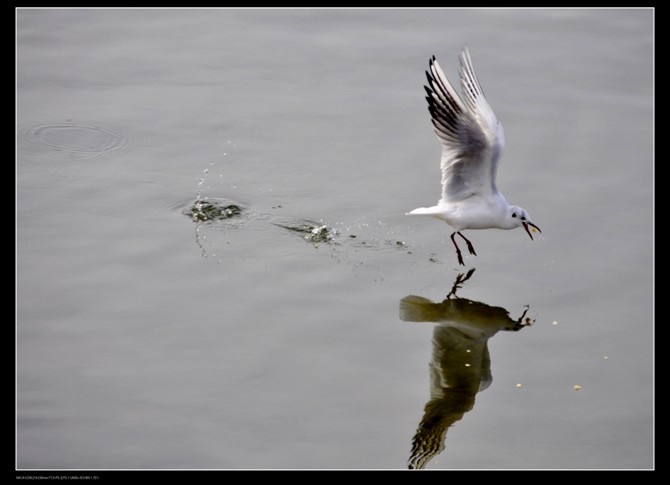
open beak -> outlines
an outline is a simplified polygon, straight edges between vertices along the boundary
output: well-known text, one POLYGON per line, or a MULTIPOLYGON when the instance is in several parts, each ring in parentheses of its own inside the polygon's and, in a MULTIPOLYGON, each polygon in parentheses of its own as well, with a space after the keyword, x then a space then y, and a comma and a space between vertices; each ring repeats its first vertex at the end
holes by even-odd
POLYGON ((537 226, 531 222, 523 222, 523 226, 526 231, 532 240, 533 240, 533 237, 530 228, 529 230, 529 226, 533 227, 535 229, 539 232, 541 233, 542 232, 538 226, 537 226))

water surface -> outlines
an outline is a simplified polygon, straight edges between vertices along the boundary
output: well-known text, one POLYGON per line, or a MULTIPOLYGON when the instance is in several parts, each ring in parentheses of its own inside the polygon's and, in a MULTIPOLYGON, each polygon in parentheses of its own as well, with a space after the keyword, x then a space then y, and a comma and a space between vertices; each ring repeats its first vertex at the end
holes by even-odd
POLYGON ((460 272, 477 269, 455 296, 532 321, 520 331, 498 331, 476 347, 488 356, 491 381, 468 397, 467 410, 448 430, 444 449, 421 465, 444 469, 651 468, 653 463, 652 10, 447 10, 19 10, 17 14, 17 467, 21 469, 237 469, 402 469, 411 464, 413 445, 436 383, 436 344, 474 330, 467 314, 433 316, 420 322, 403 319, 403 300, 441 306, 460 272), (507 143, 497 183, 510 202, 526 208, 544 233, 532 243, 523 231, 470 231, 477 252, 459 269, 444 223, 403 216, 408 210, 434 203, 439 196, 439 147, 428 118, 422 86, 429 57, 435 54, 448 75, 456 80, 458 52, 467 43, 481 84, 504 127, 507 143), (195 221, 187 212, 199 200, 240 207, 234 217, 195 221), (322 226, 329 237, 317 240, 305 236, 322 226), (444 328, 459 321, 460 335, 444 328))

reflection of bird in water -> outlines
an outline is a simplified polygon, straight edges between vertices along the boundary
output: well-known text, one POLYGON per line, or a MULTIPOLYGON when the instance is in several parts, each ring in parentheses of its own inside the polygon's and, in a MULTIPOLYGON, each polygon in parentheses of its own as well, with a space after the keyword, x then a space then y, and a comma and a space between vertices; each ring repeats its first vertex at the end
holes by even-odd
POLYGON ((511 319, 507 310, 471 300, 455 297, 456 290, 473 274, 474 268, 465 276, 459 275, 450 293, 442 303, 434 303, 428 299, 416 296, 407 296, 400 301, 400 319, 409 322, 436 322, 433 335, 433 350, 430 365, 430 399, 424 408, 424 414, 412 442, 412 448, 409 464, 409 469, 421 469, 434 457, 443 451, 447 430, 474 406, 476 393, 487 388, 492 380, 487 341, 500 330, 515 331, 533 322, 528 318, 524 321, 527 308, 518 320, 511 319))

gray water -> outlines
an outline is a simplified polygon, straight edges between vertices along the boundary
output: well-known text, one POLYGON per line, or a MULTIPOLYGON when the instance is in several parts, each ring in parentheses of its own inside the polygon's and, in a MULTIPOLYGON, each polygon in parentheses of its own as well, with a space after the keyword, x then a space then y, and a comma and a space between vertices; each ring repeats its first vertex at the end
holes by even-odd
POLYGON ((17 467, 21 469, 402 469, 413 463, 431 469, 637 469, 654 467, 653 350, 653 161, 652 130, 653 10, 447 10, 19 10, 17 14, 17 467), (480 82, 505 129, 507 143, 497 182, 509 202, 523 206, 543 232, 532 242, 523 231, 468 231, 477 252, 459 268, 446 224, 403 214, 439 199, 439 145, 431 127, 422 88, 429 57, 435 54, 449 77, 456 80, 460 46, 468 45, 480 82), (201 201, 238 206, 242 212, 226 220, 194 221, 186 212, 201 201), (434 402, 443 427, 421 428, 434 402), (448 401, 452 376, 469 395, 448 401), (430 434, 434 442, 419 460, 414 444, 430 434), (446 302, 458 275, 477 269, 446 302), (327 239, 309 241, 309 230, 323 226, 327 239), (473 348, 478 357, 472 368, 464 355, 473 348), (455 361, 477 371, 475 376, 453 367, 455 361))

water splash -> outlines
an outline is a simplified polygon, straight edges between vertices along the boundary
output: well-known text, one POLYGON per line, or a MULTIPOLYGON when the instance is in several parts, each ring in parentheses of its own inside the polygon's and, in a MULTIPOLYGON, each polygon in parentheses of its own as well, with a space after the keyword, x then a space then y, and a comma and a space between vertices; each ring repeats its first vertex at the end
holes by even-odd
POLYGON ((299 234, 306 240, 313 243, 331 243, 337 234, 337 232, 326 224, 317 225, 309 222, 304 222, 296 225, 283 224, 279 223, 273 223, 277 226, 299 234))
POLYGON ((201 223, 224 220, 236 217, 241 215, 243 211, 239 205, 222 203, 214 200, 196 198, 192 206, 184 210, 185 215, 189 216, 192 221, 201 223))

